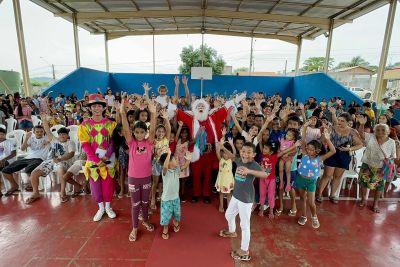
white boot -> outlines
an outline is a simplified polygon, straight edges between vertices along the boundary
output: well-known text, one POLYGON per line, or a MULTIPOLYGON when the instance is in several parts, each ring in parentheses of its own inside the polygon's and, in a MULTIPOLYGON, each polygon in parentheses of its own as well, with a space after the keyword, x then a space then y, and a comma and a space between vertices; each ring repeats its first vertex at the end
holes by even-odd
POLYGON ((105 210, 108 216, 108 217, 112 219, 116 217, 116 214, 111 207, 107 208, 105 210))

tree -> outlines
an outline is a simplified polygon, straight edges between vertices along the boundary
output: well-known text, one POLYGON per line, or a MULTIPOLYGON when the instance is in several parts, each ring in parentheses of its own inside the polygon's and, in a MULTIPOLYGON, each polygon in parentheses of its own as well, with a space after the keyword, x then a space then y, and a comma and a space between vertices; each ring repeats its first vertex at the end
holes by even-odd
MULTIPOLYGON (((309 72, 316 71, 321 71, 324 69, 325 61, 325 57, 311 57, 304 61, 302 70, 305 71, 309 72)), ((329 69, 332 67, 334 60, 333 58, 330 58, 328 67, 329 69)))
MULTIPOLYGON (((353 57, 349 62, 340 62, 337 66, 336 68, 338 69, 343 68, 359 66, 366 67, 370 67, 370 63, 368 62, 360 56, 355 56, 357 57, 353 57)), ((371 70, 373 70, 373 67, 375 66, 371 66, 371 70)))
MULTIPOLYGON (((183 74, 190 74, 191 67, 201 67, 202 65, 201 63, 202 59, 201 46, 195 50, 192 45, 188 47, 184 47, 180 55, 182 63, 179 67, 179 72, 183 74)), ((204 58, 203 67, 212 67, 213 74, 222 74, 226 63, 223 59, 222 56, 218 55, 216 50, 204 44, 204 58)))
POLYGON ((247 67, 242 67, 234 69, 233 74, 235 74, 241 72, 249 72, 249 68, 247 67))

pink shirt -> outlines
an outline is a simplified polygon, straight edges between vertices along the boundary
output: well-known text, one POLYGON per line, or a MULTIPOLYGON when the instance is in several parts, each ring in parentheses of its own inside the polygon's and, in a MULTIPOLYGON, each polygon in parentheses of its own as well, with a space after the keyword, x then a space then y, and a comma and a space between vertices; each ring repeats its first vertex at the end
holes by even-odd
POLYGON ((132 178, 144 178, 148 177, 152 175, 152 156, 153 144, 147 139, 139 142, 133 138, 131 142, 128 144, 129 148, 129 157, 128 176, 132 178))
MULTIPOLYGON (((22 107, 22 112, 24 116, 28 116, 28 113, 29 115, 32 111, 32 109, 29 105, 25 105, 27 106, 22 107)), ((33 121, 29 118, 19 118, 18 121, 19 122, 23 121, 21 120, 33 121)), ((16 107, 14 111, 14 115, 17 116, 18 116, 18 107, 16 107)))

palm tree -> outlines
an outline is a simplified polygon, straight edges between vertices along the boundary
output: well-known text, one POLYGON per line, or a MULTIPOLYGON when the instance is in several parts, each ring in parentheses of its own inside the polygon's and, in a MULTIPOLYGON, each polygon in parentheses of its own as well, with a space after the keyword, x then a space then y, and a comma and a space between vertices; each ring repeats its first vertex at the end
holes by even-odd
POLYGON ((351 67, 359 66, 368 67, 370 66, 370 63, 368 62, 360 56, 356 56, 351 59, 350 62, 340 62, 337 66, 336 68, 338 69, 342 68, 351 67))

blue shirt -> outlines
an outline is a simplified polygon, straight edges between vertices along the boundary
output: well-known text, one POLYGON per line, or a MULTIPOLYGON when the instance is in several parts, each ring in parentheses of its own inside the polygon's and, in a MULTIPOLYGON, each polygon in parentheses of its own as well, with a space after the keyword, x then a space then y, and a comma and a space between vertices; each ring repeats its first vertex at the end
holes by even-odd
POLYGON ((308 155, 304 155, 302 158, 298 168, 298 172, 301 176, 315 180, 317 179, 320 173, 321 165, 321 160, 319 156, 313 159, 310 159, 308 155))

